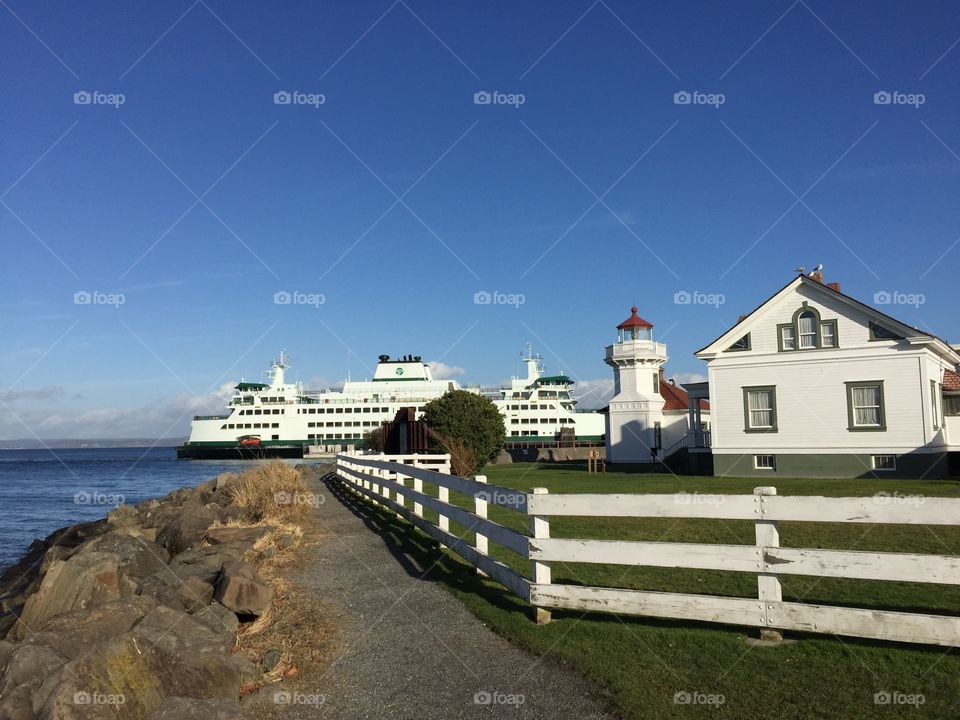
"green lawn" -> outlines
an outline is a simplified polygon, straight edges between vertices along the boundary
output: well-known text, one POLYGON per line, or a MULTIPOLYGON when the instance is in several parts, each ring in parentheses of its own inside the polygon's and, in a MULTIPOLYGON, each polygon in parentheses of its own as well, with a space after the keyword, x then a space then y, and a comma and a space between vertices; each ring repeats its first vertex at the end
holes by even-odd
MULTIPOLYGON (((428 576, 456 594, 476 615, 502 635, 540 655, 571 664, 601 683, 615 712, 630 718, 680 718, 706 716, 737 718, 960 718, 960 655, 956 650, 810 635, 777 647, 750 647, 745 640, 757 631, 742 628, 632 617, 557 611, 551 624, 537 627, 530 619, 530 607, 448 554, 439 561, 435 543, 389 512, 369 510, 385 532, 425 568, 433 565, 428 576), (722 706, 674 704, 677 692, 724 695, 722 706), (923 695, 924 704, 907 706, 875 705, 874 694, 923 695)), ((545 486, 552 493, 587 492, 650 492, 751 493, 758 482, 753 479, 644 475, 610 472, 605 476, 586 474, 584 465, 561 464, 496 465, 485 469, 490 483, 520 489, 545 486)), ((782 578, 784 600, 960 615, 960 589, 954 586, 789 577, 782 578)), ((781 523, 780 535, 783 546, 932 553, 960 556, 960 528, 853 524, 781 523)), ((598 586, 756 597, 756 578, 753 574, 695 570, 553 563, 553 581, 598 586)), ((754 544, 754 525, 742 521, 557 517, 551 521, 551 536, 560 537, 744 544, 754 544)), ((863 496, 883 492, 912 495, 958 497, 957 481, 847 480, 778 479, 774 482, 780 495, 863 496)), ((529 518, 491 505, 490 518, 524 531, 529 518)), ((529 562, 493 544, 491 554, 529 576, 529 562)), ((453 501, 472 509, 472 499, 454 494, 453 501)), ((452 530, 472 540, 472 534, 455 525, 452 530)))

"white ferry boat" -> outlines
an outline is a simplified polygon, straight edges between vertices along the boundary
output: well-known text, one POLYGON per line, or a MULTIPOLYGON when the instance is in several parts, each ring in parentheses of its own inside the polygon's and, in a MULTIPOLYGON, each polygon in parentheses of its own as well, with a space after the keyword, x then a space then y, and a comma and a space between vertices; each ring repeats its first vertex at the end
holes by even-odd
POLYGON ((523 358, 527 368, 526 378, 513 377, 507 386, 487 391, 477 387, 462 388, 455 380, 434 380, 429 366, 418 356, 405 356, 396 360, 381 354, 372 380, 346 381, 340 390, 307 391, 300 383, 287 383, 284 375, 290 360, 284 351, 268 371, 269 383, 239 382, 225 414, 193 417, 190 439, 177 450, 180 458, 217 458, 302 457, 307 453, 336 452, 363 444, 363 435, 394 419, 400 408, 414 407, 419 417, 425 404, 451 390, 462 389, 487 395, 504 415, 508 443, 579 442, 603 443, 604 417, 598 412, 576 412, 576 400, 569 394, 573 382, 564 375, 544 376, 541 359, 529 353, 523 358))

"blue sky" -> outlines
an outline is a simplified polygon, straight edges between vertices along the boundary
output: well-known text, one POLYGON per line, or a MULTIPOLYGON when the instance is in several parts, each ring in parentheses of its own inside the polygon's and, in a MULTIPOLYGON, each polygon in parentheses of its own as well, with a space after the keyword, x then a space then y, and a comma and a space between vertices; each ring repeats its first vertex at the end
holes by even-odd
POLYGON ((867 303, 882 291, 921 294, 923 302, 883 309, 957 343, 954 269, 960 253, 960 95, 960 14, 951 2, 795 3, 447 2, 258 3, 205 0, 147 4, 4 0, 0 9, 0 235, 5 253, 0 272, 0 437, 185 435, 191 410, 231 379, 257 378, 281 347, 293 353, 297 377, 314 384, 368 376, 378 354, 414 353, 445 364, 461 381, 494 384, 519 371, 519 349, 529 341, 544 354, 548 370, 562 369, 592 388, 610 380, 602 350, 635 303, 670 349, 668 372, 687 379, 705 371, 692 354, 790 279, 794 266, 824 263, 826 278, 867 303), (499 92, 506 103, 475 104, 477 92, 499 92), (275 104, 277 92, 297 93, 306 104, 275 104), (276 293, 293 293, 308 304, 276 304, 276 293), (516 303, 476 304, 483 291, 516 303), (74 302, 77 292, 99 293, 89 305, 74 302), (689 305, 675 302, 676 293, 701 293, 689 305), (875 103, 877 92, 891 93, 891 103, 875 103))

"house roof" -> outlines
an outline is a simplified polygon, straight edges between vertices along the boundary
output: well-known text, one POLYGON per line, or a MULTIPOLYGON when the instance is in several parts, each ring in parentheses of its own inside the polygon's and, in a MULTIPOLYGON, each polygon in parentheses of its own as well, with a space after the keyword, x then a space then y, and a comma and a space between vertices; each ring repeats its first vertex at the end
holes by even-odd
MULTIPOLYGON (((680 410, 687 411, 689 408, 689 397, 687 392, 682 388, 664 380, 661 372, 661 381, 659 384, 660 393, 665 402, 663 411, 671 411, 680 410)), ((709 404, 706 400, 701 400, 701 410, 709 410, 709 404)))
POLYGON ((787 290, 798 287, 802 285, 834 296, 846 303, 854 306, 879 319, 902 329, 905 335, 913 337, 926 337, 940 344, 941 354, 945 353, 952 356, 954 363, 960 358, 952 347, 937 336, 900 321, 895 318, 840 291, 835 283, 825 284, 804 275, 799 275, 770 296, 748 314, 741 315, 737 323, 705 346, 693 354, 698 355, 707 351, 721 340, 729 337, 731 343, 740 336, 734 331, 740 326, 751 323, 757 313, 787 290))
POLYGON ((949 391, 960 391, 960 373, 954 371, 949 369, 944 369, 943 385, 943 389, 949 391))
POLYGON ((616 327, 619 329, 624 329, 633 327, 652 328, 652 324, 637 315, 638 309, 635 305, 631 309, 631 316, 626 320, 616 327))

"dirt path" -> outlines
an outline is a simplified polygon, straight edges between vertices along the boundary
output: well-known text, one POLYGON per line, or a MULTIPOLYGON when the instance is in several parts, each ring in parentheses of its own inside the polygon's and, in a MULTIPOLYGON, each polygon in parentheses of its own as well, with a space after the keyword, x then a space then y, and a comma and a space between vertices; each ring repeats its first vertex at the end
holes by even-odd
POLYGON ((326 535, 295 580, 300 588, 341 609, 339 650, 325 671, 305 673, 300 679, 282 711, 283 718, 332 718, 336 719, 387 718, 394 720, 510 717, 589 720, 612 717, 604 711, 595 685, 576 673, 524 651, 492 632, 451 594, 424 577, 426 569, 378 530, 377 513, 333 484, 316 479, 315 490, 326 498, 315 518, 326 535))

